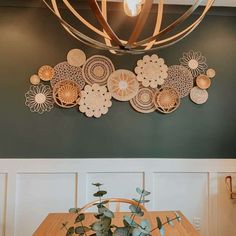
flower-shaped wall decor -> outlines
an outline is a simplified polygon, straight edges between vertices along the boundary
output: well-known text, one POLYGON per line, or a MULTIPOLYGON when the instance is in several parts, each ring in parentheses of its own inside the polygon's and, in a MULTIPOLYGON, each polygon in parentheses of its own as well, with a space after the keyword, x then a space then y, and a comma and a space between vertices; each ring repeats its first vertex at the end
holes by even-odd
POLYGON ((134 73, 130 71, 126 70, 117 70, 111 74, 107 82, 108 89, 109 91, 116 100, 123 101, 128 101, 134 97, 137 93, 139 88, 139 84, 134 73))
POLYGON ((78 101, 79 106, 79 110, 87 116, 90 117, 94 117, 99 118, 102 114, 106 114, 108 112, 108 108, 112 106, 111 97, 111 93, 108 92, 106 86, 101 86, 97 84, 93 84, 92 86, 88 85, 87 84, 82 92, 81 90, 81 97, 78 101))
POLYGON ((137 67, 135 68, 135 72, 137 75, 137 80, 141 82, 144 87, 148 87, 157 88, 158 85, 163 85, 164 81, 167 77, 168 76, 167 72, 168 68, 164 61, 164 59, 160 58, 155 54, 151 56, 145 55, 141 61, 140 59, 137 63, 137 67))
POLYGON ((47 85, 40 84, 36 86, 33 85, 31 86, 29 91, 25 94, 26 102, 25 100, 25 105, 29 107, 31 112, 36 112, 40 114, 42 114, 47 111, 48 112, 53 108, 54 100, 53 101, 52 91, 51 87, 47 85))
POLYGON ((201 52, 195 52, 192 50, 191 50, 188 52, 183 53, 183 57, 179 59, 181 64, 182 65, 188 68, 191 72, 194 77, 196 77, 200 75, 201 74, 205 74, 206 70, 208 67, 206 63, 206 57, 202 56, 201 52))

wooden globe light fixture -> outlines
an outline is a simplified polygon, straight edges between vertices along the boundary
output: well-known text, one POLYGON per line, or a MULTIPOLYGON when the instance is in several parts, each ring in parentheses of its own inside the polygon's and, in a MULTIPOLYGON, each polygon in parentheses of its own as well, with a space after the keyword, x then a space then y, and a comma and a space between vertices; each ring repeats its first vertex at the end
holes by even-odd
POLYGON ((69 0, 43 0, 47 6, 55 15, 59 20, 63 27, 76 39, 88 45, 99 49, 108 50, 114 53, 123 54, 127 53, 132 54, 137 54, 144 53, 150 50, 155 50, 172 45, 185 37, 197 27, 203 19, 213 4, 214 0, 207 0, 202 12, 197 19, 192 20, 186 27, 186 22, 203 1, 201 0, 194 0, 194 3, 182 15, 167 26, 163 27, 163 11, 165 3, 165 0, 158 0, 157 7, 156 19, 152 31, 149 36, 143 39, 139 39, 147 22, 149 16, 154 3, 153 0, 123 0, 124 11, 127 16, 137 18, 134 27, 131 31, 131 34, 125 39, 121 39, 112 28, 108 22, 108 7, 107 0, 86 0, 89 6, 91 11, 96 18, 100 26, 100 28, 94 25, 87 19, 80 14, 79 6, 82 2, 79 0, 76 1, 77 6, 75 5, 75 1, 69 0), (67 9, 71 16, 90 29, 94 33, 95 33, 100 37, 92 37, 84 33, 79 29, 74 27, 69 21, 68 16, 63 16, 62 12, 61 3, 67 9))

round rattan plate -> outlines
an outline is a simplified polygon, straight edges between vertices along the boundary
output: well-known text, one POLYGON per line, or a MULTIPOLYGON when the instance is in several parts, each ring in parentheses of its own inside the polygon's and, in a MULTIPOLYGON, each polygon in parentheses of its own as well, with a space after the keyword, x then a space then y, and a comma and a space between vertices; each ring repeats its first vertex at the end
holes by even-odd
POLYGON ((206 75, 199 75, 196 80, 196 83, 199 88, 205 90, 203 89, 208 89, 211 85, 211 79, 206 75))
POLYGON ((81 89, 85 86, 85 81, 82 75, 82 69, 79 67, 72 66, 67 63, 69 62, 62 62, 58 64, 54 67, 55 74, 54 77, 50 82, 52 87, 58 82, 62 80, 70 80, 75 82, 79 85, 81 89))
POLYGON ((168 70, 168 76, 165 82, 164 86, 167 87, 172 87, 175 89, 176 89, 180 96, 182 98, 188 95, 190 92, 192 88, 194 83, 194 79, 190 71, 186 67, 178 65, 172 65, 174 66, 170 66, 168 70))
POLYGON ((192 88, 191 92, 190 93, 190 97, 193 102, 200 105, 200 104, 204 104, 208 99, 208 92, 205 90, 201 89, 196 86, 197 87, 192 88))
POLYGON ((38 71, 38 75, 41 80, 45 81, 49 81, 53 79, 54 75, 54 73, 55 73, 53 68, 52 67, 48 65, 43 65, 45 66, 40 67, 38 71))
POLYGON ((78 67, 82 66, 85 62, 86 60, 86 56, 84 52, 82 50, 78 49, 73 49, 69 51, 67 55, 67 61, 70 65, 78 67))
POLYGON ((180 103, 180 97, 178 91, 173 88, 169 87, 163 87, 158 91, 157 91, 154 97, 154 102, 156 109, 162 113, 170 113, 174 111, 179 107, 180 103))
POLYGON ((111 60, 104 56, 96 55, 91 57, 84 63, 83 70, 82 69, 83 76, 86 82, 91 85, 95 83, 100 85, 101 86, 106 85, 107 81, 109 77, 115 70, 114 66, 111 60))
POLYGON ((130 101, 131 106, 137 111, 141 113, 150 113, 155 111, 156 109, 154 102, 154 97, 155 93, 157 90, 149 87, 145 87, 141 86, 139 89, 138 94, 132 99, 130 101))
POLYGON ((34 85, 38 85, 40 82, 40 77, 39 76, 34 74, 34 76, 33 74, 30 78, 30 83, 34 85))
POLYGON ((76 82, 69 80, 62 80, 55 84, 55 85, 53 88, 53 97, 56 104, 61 107, 66 108, 70 108, 76 106, 78 100, 80 96, 80 92, 81 90, 79 86, 76 82))
POLYGON ((107 83, 108 89, 109 91, 116 100, 123 101, 128 101, 134 97, 138 92, 139 86, 139 84, 134 73, 130 71, 121 69, 114 72, 109 76, 107 83))
POLYGON ((215 70, 210 68, 210 69, 207 70, 207 76, 210 78, 214 78, 216 75, 216 71, 215 70))

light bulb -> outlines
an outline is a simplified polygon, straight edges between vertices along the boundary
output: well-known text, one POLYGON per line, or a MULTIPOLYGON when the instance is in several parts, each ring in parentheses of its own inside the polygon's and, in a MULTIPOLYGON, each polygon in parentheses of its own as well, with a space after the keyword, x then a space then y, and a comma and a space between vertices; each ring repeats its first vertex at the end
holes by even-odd
POLYGON ((142 5, 144 4, 145 0, 124 0, 124 10, 125 14, 131 17, 135 17, 136 16, 140 14, 138 13, 140 13, 142 9, 142 5))

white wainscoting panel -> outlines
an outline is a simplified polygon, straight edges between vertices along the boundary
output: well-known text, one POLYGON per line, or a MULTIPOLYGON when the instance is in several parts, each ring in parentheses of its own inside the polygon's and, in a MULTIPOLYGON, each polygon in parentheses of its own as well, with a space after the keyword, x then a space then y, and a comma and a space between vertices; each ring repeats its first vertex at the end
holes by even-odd
MULTIPOLYGON (((87 202, 93 201, 94 199, 93 195, 96 191, 97 190, 95 186, 92 186, 92 183, 103 183, 105 184, 101 188, 107 191, 107 193, 106 197, 111 198, 126 198, 130 199, 135 198, 137 194, 135 189, 138 187, 143 188, 144 186, 144 174, 142 173, 126 173, 118 172, 120 173, 115 172, 115 173, 108 172, 106 173, 88 173, 87 176, 87 202)), ((123 211, 127 211, 128 207, 124 205, 122 205, 120 209, 123 211)))
POLYGON ((233 188, 236 192, 236 173, 219 173, 218 176, 218 225, 218 236, 231 236, 236 235, 236 199, 232 200, 229 195, 227 190, 225 187, 225 176, 230 175, 233 177, 233 188))
POLYGON ((6 185, 7 175, 5 174, 0 174, 0 236, 4 236, 4 230, 5 218, 6 202, 6 185))
POLYGON ((193 223, 199 220, 200 224, 200 229, 201 235, 207 235, 208 225, 208 173, 155 173, 154 188, 154 195, 155 203, 154 207, 158 210, 181 210, 186 217, 193 223))
POLYGON ((181 210, 192 223, 195 216, 200 219, 201 236, 235 236, 236 208, 236 202, 230 199, 224 183, 224 177, 230 174, 234 176, 234 183, 236 183, 236 160, 230 159, 221 160, 213 159, 148 159, 141 159, 0 159, 0 236, 31 236, 49 212, 67 212, 70 207, 77 206, 82 206, 89 201, 95 199, 91 196, 97 189, 90 183, 99 182, 104 184, 103 188, 108 191, 108 197, 117 197, 132 198, 136 196, 135 187, 144 187, 152 193, 149 197, 151 203, 145 206, 150 210, 181 210))
POLYGON ((18 174, 17 177, 16 202, 15 220, 15 236, 24 236, 31 235, 42 221, 47 216, 48 212, 67 212, 69 208, 73 207, 75 206, 76 192, 75 194, 76 186, 76 178, 75 174, 18 174))

